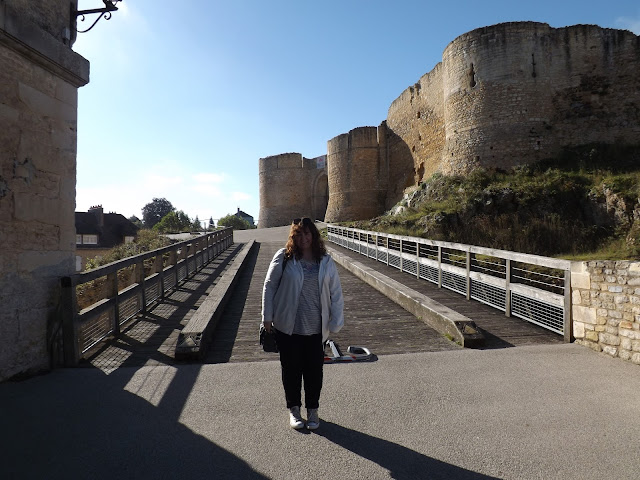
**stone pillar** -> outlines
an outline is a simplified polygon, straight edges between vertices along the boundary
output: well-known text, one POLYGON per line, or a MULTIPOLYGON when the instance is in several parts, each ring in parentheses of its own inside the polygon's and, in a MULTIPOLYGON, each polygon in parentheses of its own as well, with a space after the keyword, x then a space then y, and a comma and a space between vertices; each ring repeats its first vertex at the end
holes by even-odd
POLYGON ((0 306, 0 381, 19 375, 26 375, 50 368, 52 358, 57 350, 61 277, 75 273, 75 193, 76 169, 77 89, 88 82, 90 63, 70 49, 70 0, 41 0, 37 2, 22 0, 4 0, 0 5, 0 306))

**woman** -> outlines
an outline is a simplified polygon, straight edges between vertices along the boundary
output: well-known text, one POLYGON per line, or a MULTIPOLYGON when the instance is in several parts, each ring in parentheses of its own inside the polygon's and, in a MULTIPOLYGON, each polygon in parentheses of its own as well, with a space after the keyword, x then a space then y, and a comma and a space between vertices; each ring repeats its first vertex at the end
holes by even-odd
POLYGON ((280 356, 282 379, 291 428, 302 429, 306 425, 301 416, 301 394, 303 379, 307 412, 306 427, 312 431, 319 427, 318 407, 323 378, 324 344, 331 332, 336 333, 343 327, 343 299, 340 281, 335 263, 327 253, 319 232, 310 218, 293 220, 286 246, 275 254, 268 269, 263 289, 262 322, 267 331, 274 330, 280 356))

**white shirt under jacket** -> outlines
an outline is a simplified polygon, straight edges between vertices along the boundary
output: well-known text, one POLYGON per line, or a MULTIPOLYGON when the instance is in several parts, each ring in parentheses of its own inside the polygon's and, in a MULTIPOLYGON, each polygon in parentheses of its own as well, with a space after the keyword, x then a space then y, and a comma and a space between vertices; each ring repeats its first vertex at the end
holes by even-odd
MULTIPOLYGON (((262 301, 262 323, 271 321, 276 329, 288 335, 292 334, 294 327, 299 300, 304 280, 304 273, 300 262, 294 258, 286 260, 286 275, 281 279, 285 249, 283 248, 276 253, 269 266, 263 288, 262 301)), ((335 263, 329 255, 324 255, 320 263, 318 278, 321 305, 322 331, 323 342, 329 338, 329 333, 337 333, 344 325, 343 308, 344 303, 340 281, 335 263)))

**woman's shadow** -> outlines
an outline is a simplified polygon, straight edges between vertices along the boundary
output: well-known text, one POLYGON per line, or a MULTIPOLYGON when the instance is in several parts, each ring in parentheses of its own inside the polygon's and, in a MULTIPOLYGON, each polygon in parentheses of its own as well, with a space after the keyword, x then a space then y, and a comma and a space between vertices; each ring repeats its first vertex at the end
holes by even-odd
POLYGON ((334 423, 323 421, 320 428, 315 433, 342 447, 387 469, 394 479, 401 479, 414 480, 418 478, 423 479, 460 479, 467 480, 494 479, 499 478, 478 473, 429 457, 410 449, 392 442, 371 436, 367 434, 343 427, 334 423))

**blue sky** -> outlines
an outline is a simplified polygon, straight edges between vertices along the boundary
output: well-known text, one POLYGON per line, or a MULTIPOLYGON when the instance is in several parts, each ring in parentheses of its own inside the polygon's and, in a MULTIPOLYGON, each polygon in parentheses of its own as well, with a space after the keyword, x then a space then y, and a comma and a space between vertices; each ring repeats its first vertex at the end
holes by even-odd
MULTIPOLYGON (((98 203, 108 212, 141 217, 141 208, 155 197, 163 197, 192 218, 216 219, 240 209, 259 218, 258 158, 295 151, 308 158, 325 154, 327 140, 360 126, 376 126, 385 119, 391 102, 438 63, 447 44, 461 34, 480 27, 508 21, 540 21, 558 27, 580 24, 626 29, 640 35, 640 4, 637 0, 487 1, 438 2, 422 0, 325 0, 314 2, 299 0, 181 0, 124 0, 109 21, 101 20, 89 33, 79 33, 73 49, 91 62, 90 83, 79 90, 76 211, 84 211, 98 203)), ((79 10, 104 6, 100 0, 79 0, 79 10)), ((88 28, 94 18, 89 16, 78 28, 88 28)))

